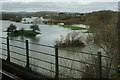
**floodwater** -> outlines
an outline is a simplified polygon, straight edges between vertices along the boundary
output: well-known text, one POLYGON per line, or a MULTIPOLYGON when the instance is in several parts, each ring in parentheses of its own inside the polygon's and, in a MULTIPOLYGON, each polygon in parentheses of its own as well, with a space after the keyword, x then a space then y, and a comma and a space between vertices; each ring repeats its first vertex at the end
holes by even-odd
MULTIPOLYGON (((65 36, 69 33, 74 31, 72 30, 58 26, 59 25, 51 25, 39 24, 39 26, 41 34, 40 34, 35 37, 23 37, 25 36, 10 37, 10 39, 15 39, 23 41, 27 40, 32 43, 42 44, 50 46, 54 46, 56 44, 56 40, 62 35, 65 36)), ((39 60, 37 60, 30 58, 30 63, 36 65, 38 66, 36 66, 30 65, 31 69, 33 70, 49 76, 54 77, 54 73, 50 71, 42 69, 43 68, 36 67, 39 66, 55 71, 55 66, 52 64, 46 63, 39 60)), ((68 51, 63 49, 59 49, 59 56, 60 56, 72 59, 79 60, 86 62, 91 62, 91 57, 90 55, 81 53, 68 51)), ((80 52, 86 52, 90 53, 95 54, 101 49, 97 47, 92 43, 86 43, 86 37, 89 36, 88 33, 82 33, 85 31, 77 30, 77 32, 80 32, 80 36, 82 37, 83 42, 85 42, 86 46, 82 48, 78 47, 69 48, 69 49, 76 50, 80 52)), ((2 22, 2 26, 1 24, 0 27, 2 27, 1 31, 2 33, 2 37, 7 37, 7 34, 8 33, 4 32, 11 23, 17 26, 17 29, 25 28, 26 29, 30 29, 30 25, 33 25, 31 24, 24 24, 19 22, 7 21, 3 20, 2 22)), ((59 58, 59 65, 63 65, 68 67, 73 68, 84 71, 84 68, 86 65, 82 63, 68 60, 59 58)), ((55 55, 55 49, 53 48, 43 46, 32 44, 29 43, 29 49, 37 51, 42 52, 49 54, 55 55)), ((31 51, 29 51, 30 55, 30 57, 32 57, 47 61, 54 63, 55 63, 55 57, 39 53, 31 51)), ((66 74, 70 76, 80 78, 82 75, 82 73, 80 72, 68 69, 67 68, 59 67, 60 70, 59 70, 61 74, 66 74)), ((26 55, 26 51, 22 49, 20 49, 16 47, 10 47, 10 50, 21 54, 26 55)), ((25 47, 25 43, 21 42, 17 42, 17 41, 10 40, 10 44, 13 45, 26 48, 25 47)), ((10 56, 14 57, 21 60, 26 61, 26 57, 24 56, 19 55, 12 52, 9 54, 11 54, 10 56)), ((11 58, 11 61, 18 64, 24 66, 25 68, 26 64, 25 63, 11 58)), ((84 25, 77 25, 75 26, 85 27, 89 28, 88 27, 84 25)), ((4 54, 8 53, 7 52, 3 50, 2 53, 4 54)), ((6 48, 6 46, 4 45, 1 47, 6 48)), ((7 40, 3 40, 4 44, 6 41, 7 40)), ((5 58, 7 57, 3 56, 4 59, 7 59, 5 58)), ((60 77, 64 77, 66 76, 62 76, 60 77)), ((96 57, 95 55, 94 57, 96 57)))

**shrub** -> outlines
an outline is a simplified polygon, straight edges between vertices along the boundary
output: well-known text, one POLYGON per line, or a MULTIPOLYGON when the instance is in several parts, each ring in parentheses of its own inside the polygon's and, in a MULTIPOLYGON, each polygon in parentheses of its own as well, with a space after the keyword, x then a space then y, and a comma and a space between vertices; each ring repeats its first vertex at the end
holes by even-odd
POLYGON ((14 24, 10 24, 8 28, 7 27, 7 32, 12 32, 16 30, 16 26, 14 24))
POLYGON ((33 26, 32 24, 30 28, 33 29, 34 33, 36 30, 40 31, 39 27, 37 26, 39 25, 33 24, 33 26))
POLYGON ((71 32, 73 33, 68 33, 66 37, 64 37, 61 35, 60 39, 56 41, 56 45, 59 47, 74 47, 78 46, 83 47, 85 46, 85 43, 83 43, 80 36, 79 37, 79 32, 71 32))

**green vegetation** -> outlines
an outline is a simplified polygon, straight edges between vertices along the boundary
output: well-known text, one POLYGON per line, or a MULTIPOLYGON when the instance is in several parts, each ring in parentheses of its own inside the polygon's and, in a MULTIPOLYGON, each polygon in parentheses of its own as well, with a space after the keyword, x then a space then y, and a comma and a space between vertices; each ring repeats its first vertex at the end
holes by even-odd
POLYGON ((37 24, 34 24, 29 27, 31 28, 33 32, 36 32, 36 30, 40 31, 40 30, 37 24))
POLYGON ((38 25, 33 24, 32 26, 31 24, 31 29, 34 29, 32 30, 24 30, 24 28, 19 29, 21 30, 16 30, 16 26, 12 24, 11 23, 9 27, 8 27, 6 32, 9 32, 7 34, 10 36, 37 36, 35 35, 40 34, 40 32, 36 32, 36 30, 40 31, 39 27, 38 26, 38 25))
POLYGON ((7 29, 7 32, 12 32, 16 30, 16 26, 12 24, 11 23, 7 29))
POLYGON ((68 25, 59 25, 65 28, 69 28, 73 30, 88 30, 86 28, 74 26, 68 25))
POLYGON ((38 32, 33 32, 32 30, 28 30, 20 31, 22 30, 18 30, 13 32, 8 33, 9 36, 36 36, 36 35, 41 33, 38 32))
POLYGON ((86 28, 80 27, 69 25, 65 25, 53 24, 47 24, 50 25, 58 25, 65 28, 70 28, 72 30, 88 30, 86 28))

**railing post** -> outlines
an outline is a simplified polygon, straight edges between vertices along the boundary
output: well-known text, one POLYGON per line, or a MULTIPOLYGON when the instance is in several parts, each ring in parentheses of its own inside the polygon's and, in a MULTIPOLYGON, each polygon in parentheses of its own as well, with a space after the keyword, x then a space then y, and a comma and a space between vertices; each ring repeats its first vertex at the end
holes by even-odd
POLYGON ((26 40, 26 63, 27 61, 26 67, 29 71, 30 68, 29 61, 29 47, 28 40, 26 40))
POLYGON ((59 80, 59 71, 58 58, 58 48, 56 44, 55 46, 55 73, 56 71, 55 76, 56 80, 59 80))
POLYGON ((7 59, 6 59, 9 63, 10 61, 10 53, 9 42, 9 37, 7 37, 7 59))
POLYGON ((97 56, 98 58, 98 72, 97 70, 98 74, 98 78, 101 80, 102 78, 102 65, 101 56, 101 52, 98 52, 97 56))

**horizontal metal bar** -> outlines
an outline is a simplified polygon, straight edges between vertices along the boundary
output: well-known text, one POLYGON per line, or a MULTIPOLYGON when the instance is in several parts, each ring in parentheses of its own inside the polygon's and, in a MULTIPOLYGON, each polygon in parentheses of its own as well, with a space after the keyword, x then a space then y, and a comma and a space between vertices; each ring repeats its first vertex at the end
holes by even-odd
POLYGON ((38 51, 30 49, 28 50, 30 51, 42 54, 52 56, 56 56, 54 55, 43 52, 38 51))
POLYGON ((102 68, 110 69, 111 70, 115 70, 116 72, 116 69, 114 68, 110 68, 106 66, 102 66, 102 68))
POLYGON ((91 55, 97 56, 97 54, 95 54, 84 52, 76 51, 76 50, 64 49, 60 48, 63 50, 69 51, 73 52, 86 54, 91 55))
POLYGON ((98 66, 98 64, 87 63, 87 62, 76 60, 72 59, 59 56, 57 57, 68 60, 77 62, 85 64, 93 65, 94 66, 98 66))
MULTIPOLYGON (((2 51, 3 49, 4 48, 0 48, 2 51)), ((6 50, 7 50, 7 49, 6 48, 6 50)))
MULTIPOLYGON (((10 40, 21 42, 24 42, 25 44, 25 41, 17 40, 13 39, 9 39, 10 40)), ((0 37, 0 38, 5 39, 7 39, 6 37, 0 37)))
POLYGON ((67 68, 68 69, 73 70, 84 73, 92 75, 95 75, 92 73, 86 72, 76 69, 71 68, 63 65, 58 65, 61 67, 67 68))
POLYGON ((103 57, 113 59, 120 60, 120 59, 113 57, 102 55, 100 56, 103 57))
POLYGON ((0 38, 5 39, 7 38, 4 37, 0 37, 0 38))
MULTIPOLYGON (((27 56, 23 54, 21 54, 17 52, 11 51, 9 51, 19 55, 18 55, 27 56)), ((7 49, 2 49, 3 50, 7 51, 7 49)), ((1 49, 1 48, 0 48, 1 49)))
MULTIPOLYGON (((28 56, 33 59, 42 61, 47 63, 54 64, 54 65, 56 64, 48 61, 47 61, 40 59, 34 57, 28 56)), ((19 52, 9 51, 15 53, 19 55, 26 56, 26 55, 18 53, 19 52)), ((6 51, 8 49, 2 49, 6 51)))
MULTIPOLYGON (((76 60, 68 58, 62 57, 59 56, 59 58, 70 60, 82 63, 91 65, 98 66, 98 65, 90 63, 88 63, 81 61, 76 60)), ((54 56, 56 55, 49 54, 42 52, 37 51, 29 49, 31 51, 44 54, 47 55, 54 56)))
MULTIPOLYGON (((54 46, 50 46, 42 44, 35 43, 31 42, 28 42, 31 44, 43 46, 52 48, 56 48, 54 46)), ((11 40, 15 41, 24 42, 25 44, 25 41, 18 40, 12 39, 8 39, 11 40)), ((4 37, 0 37, 0 38, 7 39, 4 37)))
MULTIPOLYGON (((70 51, 73 52, 82 53, 86 54, 93 55, 97 56, 97 54, 95 54, 84 52, 75 51, 75 50, 63 49, 64 50, 70 51)), ((41 44, 30 42, 29 43, 31 44, 43 46, 52 48, 56 48, 54 46, 50 46, 41 44)), ((14 40, 17 41, 21 41, 19 40, 14 40)), ((13 40, 15 39, 11 39, 9 40, 13 40)), ((26 41, 22 41, 20 42, 24 42, 26 41)), ((62 49, 62 48, 61 47, 61 49, 62 49)))
MULTIPOLYGON (((16 58, 12 57, 9 57, 18 61, 20 61, 26 63, 26 62, 16 58)), ((8 55, 2 54, 0 53, 2 55, 6 56, 8 55)))
POLYGON ((21 60, 13 57, 9 57, 18 61, 20 61, 26 63, 26 61, 21 60))
POLYGON ((55 71, 48 69, 45 68, 31 63, 29 64, 31 65, 39 68, 50 71, 54 73, 57 73, 55 71))
MULTIPOLYGON (((94 64, 81 61, 72 59, 59 56, 59 58, 65 59, 78 62, 85 64, 94 65, 95 66, 99 66, 95 64, 94 64)), ((47 55, 54 56, 56 55, 49 54, 42 52, 37 51, 29 49, 31 51, 44 54, 47 55)))
MULTIPOLYGON (((79 60, 74 60, 75 59, 65 58, 65 57, 61 57, 60 55, 59 58, 66 59, 68 60, 79 62, 84 64, 94 65, 94 66, 99 66, 95 64, 92 64, 92 63, 87 63, 87 62, 79 61, 79 60)), ((47 54, 47 53, 39 52, 39 53, 45 54, 45 55, 56 56, 51 54, 47 54)), ((35 50, 29 50, 34 52, 38 52, 38 51, 35 51, 35 50)), ((40 59, 34 58, 34 57, 30 57, 35 59, 40 60, 40 59)), ((51 62, 48 62, 48 63, 53 64, 51 62)), ((41 60, 45 62, 44 60, 41 60)), ((23 56, 25 56, 24 54, 23 56)), ((12 51, 13 52, 13 51, 12 51)), ((46 61, 47 62, 47 61, 46 61)))
POLYGON ((54 64, 54 65, 56 64, 48 61, 47 61, 40 59, 34 57, 28 56, 31 58, 37 60, 41 60, 39 61, 45 62, 50 64, 54 64))
MULTIPOLYGON (((55 73, 55 71, 48 69, 45 68, 40 66, 35 65, 31 63, 30 62, 31 65, 41 68, 45 70, 48 70, 55 73)), ((11 58, 13 59, 26 63, 26 61, 23 61, 19 59, 12 57, 11 58)), ((7 56, 7 55, 6 54, 6 56, 7 56)))
POLYGON ((29 42, 31 44, 38 45, 46 47, 55 48, 54 46, 50 46, 41 44, 29 42))
POLYGON ((5 43, 0 43, 1 44, 8 45, 5 43))
POLYGON ((7 56, 7 55, 0 53, 2 56, 7 56))
POLYGON ((19 52, 9 51, 19 55, 26 57, 26 55, 18 53, 19 52))
POLYGON ((24 49, 26 48, 19 47, 14 45, 10 45, 10 46, 22 49, 26 50, 24 49))
POLYGON ((18 41, 16 42, 21 42, 25 43, 25 41, 18 40, 14 39, 10 39, 8 40, 18 41))
MULTIPOLYGON (((13 45, 8 45, 10 46, 22 49, 26 49, 25 48, 13 45)), ((7 45, 6 43, 2 43, 2 44, 7 45)))

